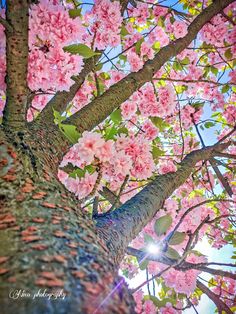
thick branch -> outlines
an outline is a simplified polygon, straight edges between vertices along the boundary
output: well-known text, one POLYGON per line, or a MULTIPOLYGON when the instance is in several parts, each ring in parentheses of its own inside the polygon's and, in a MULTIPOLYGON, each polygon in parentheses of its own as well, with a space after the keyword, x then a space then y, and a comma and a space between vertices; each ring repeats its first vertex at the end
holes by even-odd
POLYGON ((25 121, 25 117, 27 106, 28 91, 27 80, 28 56, 28 13, 29 5, 27 0, 16 0, 12 1, 7 1, 6 18, 6 23, 12 27, 5 27, 6 39, 6 59, 7 67, 6 80, 7 84, 6 99, 6 105, 3 114, 3 125, 12 128, 10 129, 20 130, 24 127, 25 121))
POLYGON ((7 29, 8 29, 9 32, 13 31, 13 29, 11 25, 9 24, 7 20, 0 16, 0 24, 1 24, 7 29))
MULTIPOLYGON (((38 119, 42 121, 46 121, 47 124, 53 123, 54 119, 53 113, 53 109, 57 111, 62 112, 66 109, 66 107, 73 99, 80 88, 84 82, 88 74, 93 71, 100 57, 100 55, 93 57, 86 60, 84 60, 84 65, 83 69, 80 74, 75 77, 74 76, 75 83, 70 87, 69 91, 67 91, 57 92, 54 97, 50 100, 39 116, 38 119)), ((123 15, 125 11, 129 1, 127 0, 120 0, 121 8, 121 14, 123 15)), ((104 51, 98 51, 102 53, 104 51)))
POLYGON ((214 293, 202 283, 198 280, 197 281, 197 287, 211 299, 215 304, 216 305, 219 312, 219 314, 222 314, 224 310, 225 312, 225 313, 229 314, 233 314, 233 313, 230 309, 219 297, 219 296, 214 293))
POLYGON ((85 60, 83 69, 79 75, 75 77, 75 83, 70 87, 69 91, 65 91, 57 92, 53 98, 48 102, 46 106, 37 118, 41 121, 45 121, 48 124, 53 123, 54 120, 53 109, 59 112, 63 112, 66 108, 67 104, 69 104, 73 99, 80 88, 84 82, 87 76, 94 68, 99 58, 99 56, 94 56, 96 57, 85 60))
MULTIPOLYGON (((231 272, 220 269, 216 269, 208 267, 207 268, 207 263, 203 264, 205 263, 195 264, 184 261, 179 265, 173 266, 176 270, 185 271, 187 271, 193 269, 200 270, 200 271, 209 273, 213 275, 217 275, 219 276, 231 278, 235 280, 236 280, 236 274, 235 274, 231 272)), ((170 266, 175 264, 177 260, 173 260, 164 255, 164 253, 156 254, 157 255, 152 254, 148 254, 143 251, 130 247, 128 247, 126 252, 129 255, 135 256, 138 260, 138 261, 145 260, 158 262, 170 266)))
POLYGON ((171 58, 175 56, 189 46, 189 45, 204 25, 231 3, 234 1, 232 0, 216 0, 208 7, 204 11, 198 15, 188 28, 188 32, 186 36, 182 38, 172 42, 168 45, 162 48, 156 55, 154 59, 146 62, 141 70, 135 73, 130 74, 120 81, 112 86, 102 95, 93 100, 92 102, 70 117, 64 123, 75 124, 77 127, 78 131, 82 132, 85 130, 91 130, 105 119, 115 109, 132 95, 137 90, 147 82, 151 81, 154 74, 171 58))
POLYGON ((170 173, 158 176, 140 192, 124 204, 119 208, 97 219, 97 229, 100 236, 106 240, 112 254, 116 255, 119 260, 119 254, 121 254, 120 258, 129 244, 139 233, 163 206, 164 201, 180 186, 184 183, 191 173, 196 163, 202 160, 207 160, 215 155, 216 153, 225 149, 232 143, 230 142, 226 143, 221 143, 198 150, 194 151, 187 155, 179 165, 179 169, 175 172, 170 173))

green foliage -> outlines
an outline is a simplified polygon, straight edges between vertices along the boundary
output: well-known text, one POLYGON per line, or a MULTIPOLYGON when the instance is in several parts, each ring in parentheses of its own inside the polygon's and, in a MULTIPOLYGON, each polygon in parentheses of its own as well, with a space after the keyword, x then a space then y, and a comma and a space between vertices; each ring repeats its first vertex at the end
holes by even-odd
POLYGON ((70 17, 73 18, 80 17, 81 15, 81 13, 82 9, 80 8, 78 9, 70 9, 69 12, 70 17))
POLYGON ((159 159, 159 157, 164 155, 165 153, 165 152, 156 146, 153 146, 152 151, 152 155, 155 162, 157 162, 159 159))
POLYGON ((215 126, 215 123, 210 121, 208 121, 204 123, 204 127, 207 128, 207 129, 212 127, 215 126))
POLYGON ((129 35, 129 33, 124 25, 122 25, 121 30, 121 34, 120 32, 121 36, 125 37, 123 36, 129 35))
POLYGON ((68 46, 67 46, 63 48, 64 51, 73 54, 78 54, 82 56, 83 58, 87 59, 92 57, 96 55, 100 55, 100 53, 94 51, 90 48, 87 46, 83 44, 73 44, 68 46))
POLYGON ((155 126, 161 131, 159 132, 163 132, 167 127, 168 129, 169 125, 166 121, 165 123, 165 120, 159 117, 150 117, 150 119, 155 126))
POLYGON ((118 109, 114 111, 110 116, 111 120, 116 124, 119 124, 122 120, 121 109, 118 109))
POLYGON ((81 178, 85 176, 86 172, 90 173, 90 174, 94 173, 96 169, 95 166, 89 165, 88 165, 84 167, 84 169, 77 167, 74 171, 69 174, 70 177, 74 178, 78 177, 76 178, 81 178))
POLYGON ((180 255, 179 254, 176 250, 171 247, 168 247, 167 252, 165 254, 166 256, 172 259, 176 260, 180 259, 180 255))
POLYGON ((145 261, 142 261, 139 265, 140 270, 145 270, 147 268, 149 261, 147 260, 143 260, 145 261))
POLYGON ((169 241, 169 244, 172 245, 177 245, 181 243, 185 240, 186 235, 185 233, 176 231, 169 241))
POLYGON ((141 46, 144 41, 144 40, 143 36, 140 40, 139 39, 135 45, 135 49, 137 54, 140 54, 141 46))
POLYGON ((74 144, 78 142, 78 140, 81 136, 79 132, 77 131, 75 125, 63 124, 63 122, 66 118, 65 116, 61 116, 61 114, 57 111, 53 109, 54 119, 54 121, 58 126, 60 130, 71 143, 74 144))
POLYGON ((171 215, 167 214, 168 215, 163 216, 156 220, 155 225, 154 223, 154 227, 155 233, 158 235, 156 236, 160 236, 166 232, 171 225, 172 223, 172 219, 171 215))

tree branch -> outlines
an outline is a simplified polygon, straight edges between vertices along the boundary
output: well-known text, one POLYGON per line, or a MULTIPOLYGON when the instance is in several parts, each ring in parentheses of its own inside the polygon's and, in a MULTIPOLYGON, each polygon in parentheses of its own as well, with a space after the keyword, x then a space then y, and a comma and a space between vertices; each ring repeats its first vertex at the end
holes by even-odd
POLYGON ((219 312, 219 314, 222 314, 224 310, 225 312, 225 313, 229 314, 233 314, 233 313, 230 309, 219 297, 219 296, 214 293, 202 283, 198 280, 197 281, 197 287, 211 299, 215 304, 219 312))
POLYGON ((218 157, 220 157, 232 159, 236 159, 236 155, 234 154, 224 153, 220 152, 215 155, 218 157))
POLYGON ((7 20, 0 16, 0 25, 1 23, 4 27, 6 29, 10 32, 14 31, 13 30, 13 28, 7 20))
POLYGON ((164 47, 158 52, 153 60, 148 60, 140 71, 128 75, 120 81, 112 86, 102 95, 93 100, 92 102, 70 117, 64 122, 70 124, 76 124, 78 131, 82 132, 85 130, 91 130, 105 119, 109 115, 121 104, 126 100, 137 90, 147 82, 151 81, 153 76, 170 58, 175 56, 188 47, 188 46, 196 36, 202 27, 213 17, 220 12, 231 3, 234 1, 232 0, 216 0, 201 13, 196 18, 189 26, 187 35, 180 39, 174 41, 164 47))
POLYGON ((59 112, 63 112, 66 108, 67 104, 69 104, 73 99, 80 88, 84 82, 87 76, 94 68, 100 56, 96 56, 93 58, 91 58, 84 61, 84 66, 80 74, 74 78, 75 82, 70 88, 69 91, 65 91, 57 92, 53 98, 48 102, 46 106, 38 116, 37 120, 42 121, 46 121, 48 125, 54 121, 53 109, 59 112))
POLYGON ((232 142, 227 143, 221 143, 198 150, 196 150, 187 155, 179 165, 179 167, 177 171, 158 176, 141 191, 138 193, 119 208, 107 214, 105 214, 97 219, 97 226, 98 232, 101 238, 108 239, 107 244, 112 255, 117 255, 117 259, 122 258, 125 250, 129 244, 155 215, 159 209, 161 209, 165 200, 180 186, 184 183, 191 173, 196 163, 202 160, 207 160, 214 156, 216 152, 226 149, 232 142))
POLYGON ((236 274, 235 274, 231 272, 220 269, 216 269, 208 267, 207 268, 208 263, 202 263, 196 264, 184 261, 180 264, 175 266, 176 260, 173 260, 169 258, 162 253, 156 255, 147 253, 143 251, 130 247, 129 246, 125 252, 129 255, 134 256, 139 260, 137 261, 142 261, 144 260, 158 262, 169 266, 173 265, 173 267, 177 270, 185 272, 186 271, 193 269, 200 270, 200 271, 209 273, 213 275, 219 275, 219 276, 231 278, 236 280, 236 274))
POLYGON ((28 16, 29 2, 26 0, 16 0, 12 1, 7 1, 6 8, 6 23, 12 26, 9 30, 7 26, 5 30, 6 36, 6 63, 7 67, 6 76, 7 89, 6 94, 6 105, 3 114, 3 125, 14 130, 23 130, 25 123, 25 118, 27 107, 29 91, 27 83, 28 55, 28 16))
MULTIPOLYGON (((73 99, 80 88, 84 82, 88 74, 93 71, 100 57, 100 55, 98 55, 93 58, 90 58, 86 60, 84 60, 84 66, 80 74, 74 78, 75 83, 70 87, 69 91, 67 91, 57 92, 53 98, 51 99, 38 117, 39 122, 40 121, 46 121, 48 125, 49 124, 54 122, 54 120, 53 109, 57 111, 62 112, 66 109, 67 104, 69 104, 73 99)), ((123 15, 129 1, 125 0, 120 0, 121 8, 121 14, 123 15)), ((104 51, 98 51, 102 53, 104 51)))

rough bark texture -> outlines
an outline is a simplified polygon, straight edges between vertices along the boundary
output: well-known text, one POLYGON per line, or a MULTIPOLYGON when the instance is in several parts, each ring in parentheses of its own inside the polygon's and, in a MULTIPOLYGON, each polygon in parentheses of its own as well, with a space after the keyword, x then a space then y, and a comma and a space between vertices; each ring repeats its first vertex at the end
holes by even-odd
POLYGON ((155 180, 148 185, 140 192, 120 207, 115 210, 97 218, 97 226, 99 234, 104 238, 111 252, 116 252, 115 260, 119 263, 123 255, 123 251, 129 244, 141 231, 147 224, 154 217, 158 210, 162 208, 165 200, 180 186, 186 181, 194 168, 195 164, 201 160, 207 160, 213 156, 218 152, 226 148, 231 144, 230 142, 217 145, 194 151, 187 155, 179 165, 179 169, 175 172, 157 176, 155 180), (118 251, 121 255, 117 254, 118 251))
MULTIPOLYGON (((25 136, 23 140, 19 137, 12 135, 13 143, 9 143, 8 137, 0 129, 1 135, 0 152, 0 180, 1 186, 0 239, 1 243, 0 260, 0 279, 1 285, 0 295, 1 313, 93 313, 98 307, 97 313, 134 313, 132 296, 128 295, 126 286, 122 283, 112 296, 106 300, 104 306, 99 307, 103 301, 120 281, 113 263, 109 257, 109 253, 106 247, 98 237, 93 223, 89 218, 83 215, 72 195, 57 181, 54 174, 46 161, 42 163, 37 162, 37 151, 33 151, 37 166, 37 172, 30 155, 26 153, 22 144, 31 146, 27 139, 30 135, 25 136), (40 289, 49 291, 62 289, 67 295, 65 299, 49 300, 45 298, 34 298, 20 297, 16 300, 9 298, 9 294, 15 289, 34 294, 40 289)), ((42 139, 42 146, 34 133, 34 148, 37 144, 39 153, 45 143, 42 139)))
POLYGON ((6 19, 11 27, 5 29, 6 37, 6 53, 7 71, 6 80, 7 84, 6 101, 6 105, 4 110, 3 123, 6 127, 6 125, 10 128, 20 130, 24 128, 28 94, 29 92, 27 84, 28 51, 28 11, 29 5, 27 0, 18 0, 16 1, 7 1, 6 19), (15 104, 13 106, 9 104, 15 104))

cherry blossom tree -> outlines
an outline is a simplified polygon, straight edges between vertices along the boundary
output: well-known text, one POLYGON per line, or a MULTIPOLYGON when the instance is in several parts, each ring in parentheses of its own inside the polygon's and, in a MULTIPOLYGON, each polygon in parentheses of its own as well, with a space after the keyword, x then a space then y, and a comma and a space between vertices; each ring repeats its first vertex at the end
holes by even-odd
POLYGON ((213 301, 219 313, 233 313, 235 309, 236 277, 232 260, 212 261, 200 251, 202 240, 207 241, 213 249, 235 245, 235 212, 236 192, 235 169, 236 150, 234 138, 236 127, 236 6, 234 0, 190 1, 122 0, 118 1, 100 0, 89 2, 75 0, 1 1, 0 22, 0 83, 1 143, 0 147, 1 217, 0 226, 1 252, 0 257, 1 313, 149 313, 178 314, 191 307, 197 314, 197 306, 204 294, 213 301), (143 272, 147 278, 131 290, 126 283, 126 278, 132 281, 139 272, 143 272), (34 297, 37 292, 45 297, 34 297))

